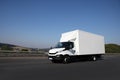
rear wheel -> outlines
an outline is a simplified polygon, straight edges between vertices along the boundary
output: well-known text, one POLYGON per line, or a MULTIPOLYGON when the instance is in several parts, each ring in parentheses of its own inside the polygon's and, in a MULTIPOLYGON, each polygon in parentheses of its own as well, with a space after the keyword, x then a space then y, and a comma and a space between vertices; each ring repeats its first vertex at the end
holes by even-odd
POLYGON ((97 60, 97 57, 96 56, 92 56, 92 60, 95 61, 97 60))

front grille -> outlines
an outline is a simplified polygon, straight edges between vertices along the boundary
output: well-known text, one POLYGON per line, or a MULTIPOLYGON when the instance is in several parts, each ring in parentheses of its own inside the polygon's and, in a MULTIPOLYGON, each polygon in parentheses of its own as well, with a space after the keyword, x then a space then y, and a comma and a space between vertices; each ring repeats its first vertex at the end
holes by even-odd
POLYGON ((55 53, 48 53, 51 54, 57 54, 55 53))

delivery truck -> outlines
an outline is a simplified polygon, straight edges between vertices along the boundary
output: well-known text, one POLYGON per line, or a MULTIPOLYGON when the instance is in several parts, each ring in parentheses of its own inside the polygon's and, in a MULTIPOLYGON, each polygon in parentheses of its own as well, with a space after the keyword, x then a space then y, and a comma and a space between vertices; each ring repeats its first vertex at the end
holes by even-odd
POLYGON ((80 59, 84 58, 87 59, 95 61, 99 59, 100 58, 102 57, 100 56, 105 54, 104 39, 104 37, 100 35, 95 34, 80 30, 75 30, 73 31, 62 33, 60 40, 57 44, 56 46, 49 50, 48 57, 48 59, 55 63, 55 62, 59 62, 68 63, 73 59, 79 58, 80 59))

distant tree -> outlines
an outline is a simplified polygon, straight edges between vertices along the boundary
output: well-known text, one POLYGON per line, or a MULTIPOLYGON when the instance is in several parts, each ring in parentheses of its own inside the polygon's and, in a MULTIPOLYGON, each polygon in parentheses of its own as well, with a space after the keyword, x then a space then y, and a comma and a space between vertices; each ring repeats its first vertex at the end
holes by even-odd
POLYGON ((1 50, 13 50, 13 48, 7 45, 2 45, 1 48, 1 50))
POLYGON ((20 51, 28 51, 28 49, 23 49, 20 51))

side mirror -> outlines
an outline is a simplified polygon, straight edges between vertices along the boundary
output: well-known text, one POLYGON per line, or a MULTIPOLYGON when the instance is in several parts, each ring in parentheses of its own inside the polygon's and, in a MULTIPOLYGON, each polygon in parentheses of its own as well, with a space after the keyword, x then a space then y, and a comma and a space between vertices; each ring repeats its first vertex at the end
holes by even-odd
POLYGON ((52 45, 50 48, 51 49, 53 49, 52 45))

